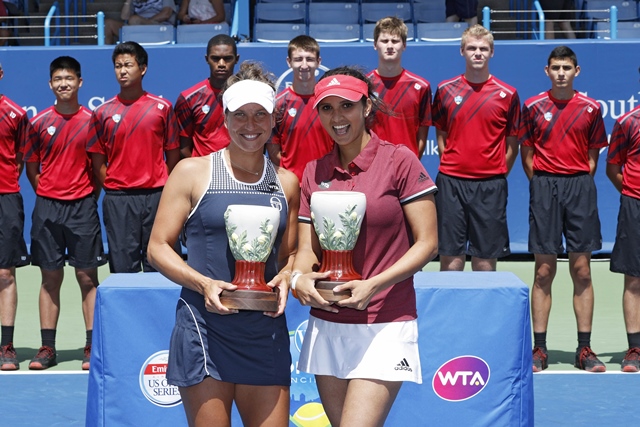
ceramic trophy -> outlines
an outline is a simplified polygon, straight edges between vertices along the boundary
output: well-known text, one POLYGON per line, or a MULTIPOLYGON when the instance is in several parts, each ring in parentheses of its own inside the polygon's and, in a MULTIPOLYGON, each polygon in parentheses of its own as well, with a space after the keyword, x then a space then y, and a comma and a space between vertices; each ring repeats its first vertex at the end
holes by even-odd
POLYGON ((230 205, 225 212, 224 217, 229 246, 235 259, 235 275, 231 283, 238 287, 233 291, 223 291, 220 296, 221 303, 228 308, 259 311, 277 311, 278 303, 278 292, 267 286, 265 279, 265 264, 271 252, 277 233, 281 213, 273 207, 249 205, 230 205))
POLYGON ((366 208, 366 197, 364 193, 349 191, 319 191, 312 194, 310 204, 312 221, 322 249, 322 259, 319 272, 330 272, 329 278, 316 281, 316 289, 326 301, 335 302, 350 297, 350 291, 337 292, 332 291, 335 286, 354 280, 358 280, 363 277, 353 267, 353 249, 360 233, 360 229, 366 208))

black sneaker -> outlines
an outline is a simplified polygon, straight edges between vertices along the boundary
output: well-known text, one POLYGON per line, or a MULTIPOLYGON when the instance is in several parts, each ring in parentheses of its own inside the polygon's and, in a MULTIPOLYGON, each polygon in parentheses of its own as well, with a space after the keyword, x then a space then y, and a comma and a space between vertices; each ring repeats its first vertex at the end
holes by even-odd
POLYGON ((1 347, 0 348, 0 370, 7 371, 19 370, 19 364, 14 346, 10 343, 1 347))
POLYGON ((31 361, 29 365, 29 370, 43 370, 57 365, 56 357, 56 353, 54 348, 47 346, 41 346, 36 355, 31 361))
POLYGON ((621 370, 624 372, 640 372, 640 348, 634 347, 628 350, 621 364, 621 370))
POLYGON ((81 366, 82 370, 89 370, 90 368, 91 347, 91 345, 89 345, 84 347, 84 355, 81 366))
POLYGON ((535 347, 533 350, 533 372, 540 372, 548 368, 548 358, 547 351, 540 347, 535 347))
POLYGON ((588 372, 605 372, 606 368, 604 364, 597 358, 596 354, 592 351, 590 347, 584 347, 576 352, 575 361, 574 367, 584 370, 588 372))

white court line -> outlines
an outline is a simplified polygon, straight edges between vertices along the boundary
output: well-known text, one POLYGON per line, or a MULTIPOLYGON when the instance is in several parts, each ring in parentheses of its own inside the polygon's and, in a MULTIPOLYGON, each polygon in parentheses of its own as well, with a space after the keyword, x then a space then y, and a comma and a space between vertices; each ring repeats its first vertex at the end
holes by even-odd
POLYGON ((619 371, 593 372, 588 372, 580 370, 572 370, 568 371, 560 370, 554 370, 550 371, 546 370, 538 373, 534 373, 534 376, 543 375, 569 374, 574 375, 590 375, 594 376, 607 375, 618 375, 631 376, 635 373, 631 373, 619 371))
POLYGON ((74 375, 72 374, 88 375, 89 371, 76 371, 58 370, 54 371, 34 370, 25 370, 21 371, 17 370, 15 371, 3 371, 0 375, 0 379, 4 375, 74 375))

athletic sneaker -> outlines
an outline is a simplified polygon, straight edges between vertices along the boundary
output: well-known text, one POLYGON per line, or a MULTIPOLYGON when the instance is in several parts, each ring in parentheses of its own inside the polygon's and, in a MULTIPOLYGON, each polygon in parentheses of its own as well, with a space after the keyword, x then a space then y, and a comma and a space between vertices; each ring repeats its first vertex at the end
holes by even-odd
POLYGON ((57 365, 56 357, 56 353, 54 348, 47 346, 41 346, 36 355, 31 361, 29 365, 29 370, 43 370, 57 365))
POLYGON ((640 372, 640 348, 634 347, 628 350, 621 364, 621 370, 624 372, 640 372))
POLYGON ((548 365, 548 358, 547 351, 540 347, 535 347, 533 350, 533 372, 540 372, 543 370, 547 369, 548 365))
POLYGON ((604 364, 597 358, 596 354, 592 351, 590 347, 584 347, 576 352, 575 361, 574 367, 584 370, 588 372, 605 372, 606 368, 604 364))
POLYGON ((91 345, 87 345, 84 349, 84 356, 82 362, 82 370, 89 370, 90 366, 91 349, 91 345))
POLYGON ((10 343, 1 347, 0 348, 0 370, 7 371, 19 370, 19 364, 14 346, 10 343))

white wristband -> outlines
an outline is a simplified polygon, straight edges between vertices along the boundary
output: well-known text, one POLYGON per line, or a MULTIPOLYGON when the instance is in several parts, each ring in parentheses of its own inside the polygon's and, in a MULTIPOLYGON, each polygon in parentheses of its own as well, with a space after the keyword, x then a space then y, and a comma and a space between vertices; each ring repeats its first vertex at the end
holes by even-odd
POLYGON ((290 287, 293 291, 294 290, 296 289, 296 285, 298 278, 304 273, 297 271, 293 273, 290 281, 290 287))

